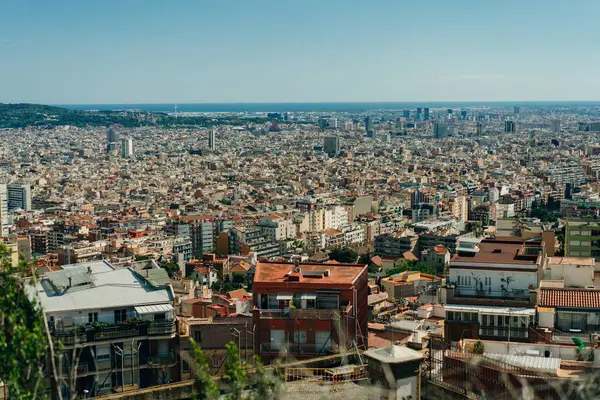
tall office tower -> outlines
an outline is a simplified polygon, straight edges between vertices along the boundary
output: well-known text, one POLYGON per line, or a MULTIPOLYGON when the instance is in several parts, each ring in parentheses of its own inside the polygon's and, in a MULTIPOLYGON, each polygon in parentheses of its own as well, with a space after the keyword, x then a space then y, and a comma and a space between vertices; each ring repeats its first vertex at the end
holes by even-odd
POLYGON ((453 114, 453 109, 447 109, 447 113, 449 114, 453 114))
POLYGON ((8 192, 6 184, 0 184, 0 236, 7 236, 9 232, 8 231, 8 192))
POLYGON ((411 118, 410 117, 410 110, 403 110, 403 117, 407 119, 411 118))
POLYGON ((336 136, 327 136, 329 137, 325 137, 323 149, 325 153, 331 154, 335 154, 336 155, 340 153, 341 147, 340 137, 336 136))
POLYGON ((425 107, 424 110, 424 120, 429 120, 430 114, 429 116, 430 111, 429 107, 425 107))
POLYGON ((328 125, 327 120, 326 118, 319 118, 317 122, 318 126, 320 129, 324 129, 327 128, 328 125))
POLYGON ((216 145, 215 138, 215 131, 216 130, 212 129, 208 131, 208 146, 210 150, 215 150, 216 145))
POLYGON ((551 128, 552 132, 557 133, 561 131, 561 121, 557 119, 551 121, 551 128))
POLYGON ((505 130, 504 128, 505 133, 511 133, 515 132, 516 128, 516 125, 514 121, 508 120, 510 121, 505 121, 505 130))
POLYGON ((420 107, 417 108, 417 113, 420 114, 422 113, 422 108, 420 107))
POLYGON ((461 120, 466 120, 467 118, 467 111, 465 110, 461 110, 461 120))
POLYGON ((478 136, 482 134, 483 126, 484 125, 480 122, 477 122, 476 128, 476 132, 478 136))
POLYGON ((110 143, 114 143, 118 141, 118 136, 116 132, 110 127, 107 130, 107 142, 110 143))
POLYGON ((338 120, 337 118, 330 118, 328 122, 328 127, 330 128, 337 129, 339 127, 338 120))
POLYGON ((517 115, 520 113, 520 107, 518 106, 514 106, 514 114, 517 115))
POLYGON ((21 209, 27 211, 31 211, 31 189, 29 184, 19 183, 12 183, 7 185, 8 202, 7 203, 8 210, 21 209))
POLYGON ((129 158, 133 156, 133 142, 131 138, 123 138, 121 141, 121 154, 122 158, 129 158))
POLYGON ((364 118, 365 129, 368 137, 374 137, 376 136, 375 131, 373 127, 373 124, 371 116, 368 116, 364 118))
POLYGON ((386 135, 386 142, 387 144, 391 144, 391 134, 389 131, 386 135))
POLYGON ((444 138, 447 136, 448 126, 445 124, 439 123, 435 123, 434 126, 434 138, 444 138))

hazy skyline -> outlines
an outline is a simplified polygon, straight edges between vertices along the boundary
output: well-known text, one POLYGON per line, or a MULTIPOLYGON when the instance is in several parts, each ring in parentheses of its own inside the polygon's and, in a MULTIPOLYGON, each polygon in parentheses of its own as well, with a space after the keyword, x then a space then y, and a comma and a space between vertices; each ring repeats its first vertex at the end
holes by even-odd
POLYGON ((128 103, 390 101, 467 101, 600 100, 600 77, 597 72, 600 56, 597 42, 600 30, 595 20, 600 10, 600 2, 594 1, 436 1, 420 2, 388 1, 185 1, 169 3, 161 1, 48 2, 0 0, 0 102, 27 102, 51 104, 94 103, 128 103))

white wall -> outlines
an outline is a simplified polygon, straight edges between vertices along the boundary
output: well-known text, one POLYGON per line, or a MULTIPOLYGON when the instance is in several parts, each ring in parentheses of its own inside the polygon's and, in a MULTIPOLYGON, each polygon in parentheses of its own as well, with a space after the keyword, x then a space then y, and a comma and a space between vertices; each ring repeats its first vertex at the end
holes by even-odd
POLYGON ((560 280, 564 279, 564 287, 580 287, 593 286, 594 272, 594 266, 590 265, 580 265, 558 264, 550 264, 549 266, 551 269, 550 276, 552 280, 560 280))
POLYGON ((508 290, 519 289, 527 291, 529 286, 532 285, 537 288, 538 284, 537 279, 537 272, 504 271, 482 270, 463 269, 455 267, 450 269, 450 282, 458 282, 458 276, 467 277, 471 277, 471 286, 461 285, 457 285, 457 289, 476 290, 480 289, 476 285, 474 278, 476 276, 480 277, 485 291, 487 292, 488 288, 497 293, 502 291, 502 285, 507 286, 501 279, 511 277, 512 277, 512 281, 508 286, 508 290), (491 278, 491 285, 485 285, 485 277, 491 278))
MULTIPOLYGON (((512 342, 509 343, 504 341, 491 341, 483 340, 481 341, 484 345, 484 353, 507 354, 518 354, 525 355, 527 350, 536 350, 543 356, 546 350, 551 351, 551 357, 564 359, 567 360, 575 360, 576 356, 576 346, 565 346, 545 344, 512 342)), ((465 345, 463 347, 467 353, 469 348, 466 343, 473 343, 476 341, 472 339, 465 339, 465 345)))

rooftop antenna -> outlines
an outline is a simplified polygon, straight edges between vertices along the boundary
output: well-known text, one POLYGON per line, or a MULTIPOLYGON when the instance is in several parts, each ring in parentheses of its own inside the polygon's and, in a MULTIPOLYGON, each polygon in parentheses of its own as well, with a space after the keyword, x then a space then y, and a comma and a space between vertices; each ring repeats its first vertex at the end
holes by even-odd
POLYGON ((178 105, 176 104, 174 104, 174 112, 176 118, 177 116, 178 105))

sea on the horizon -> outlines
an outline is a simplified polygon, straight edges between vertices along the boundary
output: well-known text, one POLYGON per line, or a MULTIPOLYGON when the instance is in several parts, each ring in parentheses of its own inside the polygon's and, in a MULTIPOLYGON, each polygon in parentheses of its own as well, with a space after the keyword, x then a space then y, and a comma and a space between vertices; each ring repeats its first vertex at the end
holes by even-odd
MULTIPOLYGON (((578 105, 585 106, 600 106, 600 101, 565 101, 495 102, 483 102, 339 102, 289 103, 187 103, 177 104, 177 111, 185 113, 214 112, 246 112, 250 113, 269 112, 358 112, 381 109, 387 109, 391 110, 421 107, 439 108, 466 107, 481 107, 490 106, 501 107, 524 106, 574 106, 578 105)), ((168 103, 156 104, 69 104, 56 106, 77 110, 136 110, 152 112, 174 112, 175 104, 168 103)))

